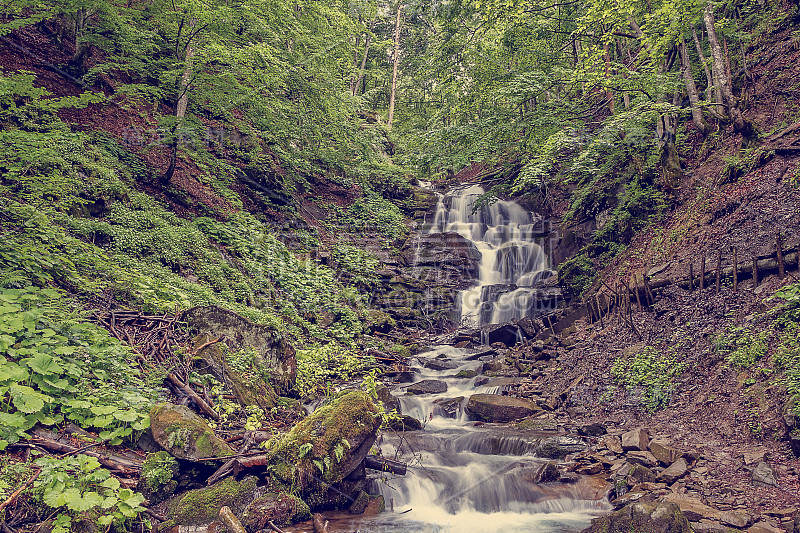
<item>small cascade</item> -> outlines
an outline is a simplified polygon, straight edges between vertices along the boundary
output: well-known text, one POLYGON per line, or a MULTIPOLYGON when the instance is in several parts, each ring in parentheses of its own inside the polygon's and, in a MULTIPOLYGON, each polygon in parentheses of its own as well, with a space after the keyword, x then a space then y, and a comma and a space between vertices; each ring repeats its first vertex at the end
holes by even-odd
POLYGON ((400 401, 401 411, 422 421, 425 429, 401 434, 385 433, 380 443, 382 456, 397 457, 410 463, 407 476, 376 482, 374 487, 395 510, 358 524, 364 530, 438 532, 491 533, 528 531, 546 533, 575 533, 587 527, 593 517, 608 510, 609 506, 604 497, 606 482, 581 477, 576 483, 535 483, 536 472, 548 459, 537 457, 543 440, 554 436, 514 428, 471 424, 465 407, 470 396, 477 393, 500 394, 514 378, 495 379, 482 386, 476 386, 477 377, 459 378, 459 371, 480 369, 483 362, 472 360, 468 350, 439 345, 430 351, 417 356, 421 370, 415 374, 415 381, 433 379, 447 382, 447 391, 439 394, 407 395, 402 385, 392 392, 400 401), (433 361, 452 363, 448 370, 435 370, 423 367, 433 361))
POLYGON ((440 197, 433 223, 429 231, 433 233, 454 232, 471 241, 481 255, 478 278, 473 286, 461 293, 460 308, 462 323, 477 327, 487 324, 507 322, 540 312, 534 286, 551 275, 546 255, 537 240, 541 238, 541 218, 525 210, 515 202, 498 200, 491 204, 476 208, 476 201, 485 191, 478 184, 464 188, 457 188, 440 197))

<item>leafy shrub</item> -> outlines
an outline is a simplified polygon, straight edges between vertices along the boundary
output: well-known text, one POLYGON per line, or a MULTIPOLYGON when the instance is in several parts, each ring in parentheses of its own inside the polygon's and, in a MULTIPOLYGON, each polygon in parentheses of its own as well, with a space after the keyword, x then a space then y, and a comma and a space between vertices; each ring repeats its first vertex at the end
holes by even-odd
POLYGON ((87 427, 98 428, 101 438, 117 444, 148 427, 150 399, 142 393, 124 390, 138 380, 138 372, 128 365, 129 349, 97 326, 67 316, 58 291, 29 287, 24 289, 7 289, 0 291, 0 354, 0 395, 0 449, 27 436, 25 432, 38 423, 47 426, 59 423, 66 417, 87 427))
POLYGON ((299 394, 304 397, 323 391, 332 380, 347 380, 365 372, 376 363, 373 357, 360 357, 354 352, 331 343, 326 345, 297 351, 297 371, 296 388, 299 394))
POLYGON ((735 369, 742 370, 747 369, 751 367, 767 353, 767 336, 765 332, 757 333, 744 328, 736 328, 729 333, 721 336, 714 340, 715 350, 725 353, 726 363, 735 369))
POLYGON ((630 390, 640 390, 642 394, 642 403, 648 411, 653 412, 665 407, 669 403, 674 387, 673 381, 682 374, 686 367, 685 363, 679 361, 677 355, 672 352, 661 352, 649 345, 631 357, 620 357, 613 363, 611 372, 616 381, 624 385, 630 390))
POLYGON ((791 323, 785 329, 778 339, 778 345, 772 357, 773 362, 776 367, 784 369, 785 373, 787 393, 789 397, 800 394, 800 323, 791 323))
POLYGON ((141 505, 145 500, 144 496, 129 489, 120 487, 120 481, 110 475, 109 471, 102 468, 96 458, 81 454, 62 458, 43 457, 36 460, 34 464, 42 470, 34 484, 35 493, 42 503, 58 512, 52 533, 67 533, 72 531, 73 520, 82 514, 90 516, 94 513, 93 520, 109 529, 113 525, 119 529, 126 530, 125 525, 134 525, 136 520, 146 509, 141 505))

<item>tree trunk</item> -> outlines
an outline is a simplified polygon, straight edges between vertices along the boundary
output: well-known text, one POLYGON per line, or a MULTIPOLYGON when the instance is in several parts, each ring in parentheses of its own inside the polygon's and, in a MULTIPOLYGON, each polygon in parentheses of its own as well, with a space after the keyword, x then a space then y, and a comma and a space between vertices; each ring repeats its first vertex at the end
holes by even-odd
POLYGON ((692 74, 690 61, 684 40, 681 38, 678 47, 681 60, 681 70, 685 81, 692 112, 693 121, 698 130, 704 135, 709 132, 709 127, 703 116, 702 110, 699 105, 700 100, 695 82, 692 74))
MULTIPOLYGON (((192 66, 192 60, 194 53, 193 47, 191 41, 186 44, 184 62, 184 69, 180 79, 178 95, 175 105, 175 122, 172 131, 172 138, 170 142, 170 162, 167 170, 161 177, 161 183, 168 184, 171 180, 177 165, 178 141, 178 134, 187 110, 190 87, 192 66)), ((195 27, 196 21, 193 20, 190 24, 190 30, 195 27)))
POLYGON ((399 63, 399 52, 400 34, 401 22, 402 0, 399 0, 397 4, 394 39, 393 70, 390 95, 387 124, 387 129, 391 130, 394 117, 395 104, 397 83, 399 63))
POLYGON ((366 37, 364 52, 361 62, 358 77, 354 84, 351 87, 351 92, 353 96, 356 96, 359 87, 364 77, 366 64, 370 48, 373 31, 376 23, 377 14, 373 19, 370 25, 369 31, 366 37))
POLYGON ((704 10, 704 21, 708 32, 712 53, 713 65, 715 72, 715 76, 718 81, 717 85, 721 94, 723 102, 727 108, 727 113, 734 125, 735 132, 747 133, 748 129, 740 110, 738 106, 738 102, 733 95, 731 82, 724 57, 723 51, 716 33, 714 15, 712 6, 709 3, 704 10))
MULTIPOLYGON (((702 63, 707 82, 706 95, 705 99, 709 101, 713 101, 713 96, 714 80, 708 66, 708 62, 703 51, 703 48, 698 36, 695 28, 693 26, 692 30, 693 38, 700 61, 702 63)), ((712 108, 712 113, 717 114, 717 110, 712 108)))
POLYGON ((76 66, 79 73, 82 75, 87 71, 87 62, 90 48, 83 38, 85 31, 86 22, 92 13, 84 8, 79 8, 75 14, 75 22, 74 43, 75 51, 71 60, 72 65, 76 66))

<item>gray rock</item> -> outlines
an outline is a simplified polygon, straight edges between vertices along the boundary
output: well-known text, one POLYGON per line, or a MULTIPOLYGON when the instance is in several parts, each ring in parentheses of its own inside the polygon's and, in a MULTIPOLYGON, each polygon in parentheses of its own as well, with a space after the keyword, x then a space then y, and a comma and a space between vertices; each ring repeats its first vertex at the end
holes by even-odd
POLYGON ((601 440, 606 446, 609 450, 617 454, 622 454, 623 452, 621 443, 621 439, 617 436, 606 436, 601 440))
POLYGON ((691 529, 687 519, 676 504, 659 502, 647 503, 634 502, 619 510, 602 517, 594 519, 591 527, 585 529, 583 533, 632 532, 663 533, 691 533, 691 529))
POLYGON ((457 369, 459 365, 452 362, 439 359, 432 359, 427 361, 424 365, 424 367, 430 369, 438 371, 457 369))
POLYGON ((638 428, 627 432, 622 435, 622 447, 624 451, 645 451, 648 449, 649 437, 649 430, 642 428, 638 428))
POLYGON ((376 388, 377 397, 380 402, 383 403, 384 407, 387 411, 396 410, 399 414, 401 411, 400 403, 399 399, 391 394, 391 390, 385 385, 379 384, 376 388))
POLYGON ((580 452, 586 449, 586 445, 579 437, 565 436, 555 436, 542 439, 535 448, 535 455, 539 457, 554 459, 561 459, 569 454, 580 452))
POLYGON ((432 403, 436 406, 434 409, 434 414, 448 418, 456 418, 460 409, 461 404, 464 399, 463 395, 455 398, 449 398, 437 399, 432 403))
POLYGON ((667 468, 657 476, 657 481, 669 484, 673 483, 687 474, 689 470, 688 464, 685 459, 679 458, 667 468))
POLYGON ((754 485, 764 487, 777 486, 777 484, 773 470, 766 462, 760 462, 753 471, 751 478, 754 485))
POLYGON ((390 425, 391 429, 395 431, 411 431, 420 430, 424 427, 421 422, 415 418, 408 415, 401 415, 401 419, 393 421, 390 425))
POLYGON ((538 484, 558 481, 560 477, 560 473, 555 463, 551 462, 547 462, 540 467, 536 472, 534 479, 534 482, 538 484))
POLYGON ((648 468, 641 465, 635 464, 632 465, 627 477, 629 485, 633 486, 639 483, 651 482, 649 483, 656 482, 656 474, 648 468))
POLYGON ((606 434, 607 432, 605 425, 597 422, 586 424, 579 427, 578 432, 580 435, 598 437, 606 434))
POLYGON ((423 380, 406 387, 407 392, 418 395, 421 394, 433 394, 446 392, 448 387, 446 382, 439 380, 423 380))
POLYGON ((747 533, 784 533, 784 531, 773 526, 767 522, 759 522, 746 530, 747 533))
POLYGON ((541 410, 534 402, 525 399, 491 394, 474 394, 469 399, 466 408, 466 412, 475 418, 488 422, 508 422, 522 419, 537 413, 541 410))
POLYGON ((720 511, 720 520, 723 524, 727 524, 738 528, 742 528, 746 527, 752 523, 752 519, 750 515, 746 513, 737 511, 720 511))

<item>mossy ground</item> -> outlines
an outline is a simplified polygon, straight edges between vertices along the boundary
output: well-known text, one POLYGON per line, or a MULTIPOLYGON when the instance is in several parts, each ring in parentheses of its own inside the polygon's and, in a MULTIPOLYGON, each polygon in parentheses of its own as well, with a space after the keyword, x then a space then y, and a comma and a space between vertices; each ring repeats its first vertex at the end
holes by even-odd
POLYGON ((170 453, 179 458, 191 451, 196 454, 196 458, 223 457, 233 455, 233 451, 219 438, 203 419, 196 415, 187 408, 165 403, 155 405, 152 409, 150 417, 154 435, 164 434, 170 453))

